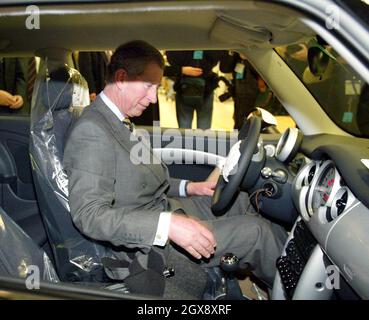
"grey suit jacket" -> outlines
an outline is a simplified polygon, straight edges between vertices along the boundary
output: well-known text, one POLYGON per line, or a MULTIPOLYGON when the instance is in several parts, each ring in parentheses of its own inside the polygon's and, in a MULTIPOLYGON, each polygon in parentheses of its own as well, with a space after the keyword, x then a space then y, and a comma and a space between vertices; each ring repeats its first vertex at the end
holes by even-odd
POLYGON ((168 170, 164 164, 134 164, 130 158, 130 151, 137 142, 130 141, 130 132, 103 102, 99 96, 93 103, 85 109, 80 118, 72 129, 65 149, 64 160, 64 166, 69 178, 69 196, 71 212, 74 223, 82 233, 94 239, 111 242, 114 246, 121 246, 138 249, 146 254, 152 246, 156 234, 159 216, 162 211, 172 211, 182 208, 181 203, 168 196, 178 196, 179 179, 169 179, 168 170))

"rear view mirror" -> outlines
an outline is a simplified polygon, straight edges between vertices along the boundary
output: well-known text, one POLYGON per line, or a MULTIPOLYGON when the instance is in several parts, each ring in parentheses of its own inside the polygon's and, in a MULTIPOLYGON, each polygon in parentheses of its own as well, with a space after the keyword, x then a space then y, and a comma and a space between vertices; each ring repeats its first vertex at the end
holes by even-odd
POLYGON ((268 111, 262 108, 258 107, 257 107, 246 117, 248 118, 252 116, 257 116, 261 118, 261 132, 265 132, 268 131, 268 128, 275 127, 277 127, 278 124, 277 119, 275 116, 268 111))
MULTIPOLYGON (((273 114, 263 108, 257 107, 251 112, 250 112, 246 119, 247 119, 252 116, 256 116, 260 117, 262 121, 261 124, 261 133, 271 132, 275 133, 273 132, 279 133, 276 129, 277 124, 277 120, 275 116, 273 114)), ((248 131, 248 127, 243 126, 240 131, 238 137, 240 139, 244 139, 247 135, 248 131)))
POLYGON ((255 111, 254 110, 254 114, 261 116, 262 120, 262 127, 275 126, 277 126, 277 120, 275 116, 271 113, 263 108, 257 107, 255 111))
POLYGON ((322 77, 326 71, 328 67, 330 57, 326 54, 326 50, 321 50, 323 49, 317 46, 313 46, 308 49, 308 61, 309 69, 312 75, 319 77, 322 77))

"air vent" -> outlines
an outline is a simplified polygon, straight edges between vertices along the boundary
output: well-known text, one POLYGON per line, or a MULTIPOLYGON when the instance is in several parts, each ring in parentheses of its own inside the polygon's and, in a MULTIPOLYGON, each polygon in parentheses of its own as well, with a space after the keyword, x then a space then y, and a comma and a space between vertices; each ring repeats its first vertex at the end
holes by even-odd
POLYGON ((312 161, 312 162, 307 163, 298 173, 295 179, 294 184, 294 188, 298 191, 305 186, 309 186, 311 183, 315 174, 317 171, 317 167, 319 167, 319 163, 317 162, 312 161))
POLYGON ((304 181, 305 183, 305 185, 310 185, 314 177, 316 170, 316 165, 315 165, 311 167, 309 171, 308 175, 304 181))
POLYGON ((319 162, 312 161, 305 165, 299 172, 295 178, 293 185, 292 191, 292 195, 295 205, 298 209, 303 218, 307 221, 310 218, 308 214, 307 207, 307 203, 309 187, 315 175, 319 168, 320 164, 319 162))
POLYGON ((349 190, 345 187, 341 188, 341 190, 340 188, 334 197, 330 210, 327 210, 326 217, 328 222, 332 221, 344 212, 347 208, 350 203, 352 203, 353 197, 353 196, 349 190))

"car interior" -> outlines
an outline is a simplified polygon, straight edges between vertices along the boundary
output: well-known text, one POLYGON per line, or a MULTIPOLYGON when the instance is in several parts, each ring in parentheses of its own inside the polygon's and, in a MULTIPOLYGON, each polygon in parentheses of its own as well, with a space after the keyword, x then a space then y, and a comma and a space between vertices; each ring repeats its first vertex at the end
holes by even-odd
MULTIPOLYGON (((75 68, 72 58, 73 51, 102 51, 114 48, 129 40, 141 39, 149 42, 161 50, 231 50, 243 53, 273 91, 297 125, 282 132, 274 130, 274 123, 262 109, 251 114, 239 132, 188 130, 171 131, 167 128, 145 126, 141 128, 148 134, 155 151, 167 165, 172 177, 200 181, 205 180, 215 167, 227 164, 227 155, 235 145, 239 147, 238 172, 227 179, 220 175, 212 202, 213 213, 218 217, 224 215, 239 191, 247 192, 254 210, 265 217, 284 226, 289 235, 280 258, 276 261, 277 271, 272 289, 267 287, 270 300, 298 300, 369 299, 369 233, 369 120, 368 100, 361 102, 369 84, 368 48, 360 42, 369 32, 360 19, 356 21, 346 8, 336 6, 341 15, 341 30, 324 28, 325 20, 295 1, 220 1, 137 1, 115 2, 100 1, 81 3, 49 1, 30 8, 20 1, 0 4, 0 55, 4 57, 40 56, 40 66, 33 93, 31 115, 0 115, 0 286, 5 298, 14 299, 20 294, 43 298, 112 299, 155 299, 159 297, 130 293, 129 285, 110 281, 103 268, 112 258, 109 244, 97 242, 81 234, 72 222, 68 201, 68 180, 62 164, 64 146, 70 128, 89 103, 87 82, 75 68), (35 264, 40 268, 41 290, 31 291, 24 285, 35 264), (28 29, 24 21, 34 13, 39 19, 39 28, 28 29), (296 58, 296 45, 305 50, 306 61, 296 58), (362 122, 358 108, 366 105, 366 118, 362 122), (347 36, 347 30, 356 30, 355 36, 347 36)), ((217 268, 209 271, 210 284, 203 295, 203 299, 241 298, 238 285, 228 276, 228 289, 224 289, 219 279, 223 276, 217 268)))

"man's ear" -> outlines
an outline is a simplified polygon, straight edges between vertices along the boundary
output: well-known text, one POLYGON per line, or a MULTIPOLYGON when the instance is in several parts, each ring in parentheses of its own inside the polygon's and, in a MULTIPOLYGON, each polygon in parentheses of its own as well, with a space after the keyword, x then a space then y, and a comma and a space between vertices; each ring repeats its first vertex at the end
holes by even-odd
POLYGON ((126 80, 127 78, 127 72, 122 68, 118 69, 115 73, 115 74, 114 78, 115 82, 122 82, 126 80))

